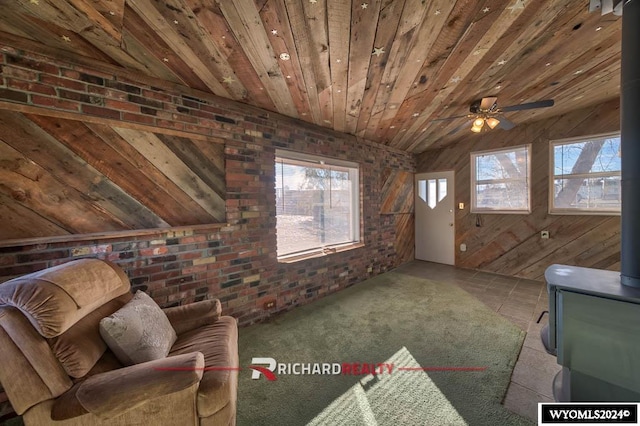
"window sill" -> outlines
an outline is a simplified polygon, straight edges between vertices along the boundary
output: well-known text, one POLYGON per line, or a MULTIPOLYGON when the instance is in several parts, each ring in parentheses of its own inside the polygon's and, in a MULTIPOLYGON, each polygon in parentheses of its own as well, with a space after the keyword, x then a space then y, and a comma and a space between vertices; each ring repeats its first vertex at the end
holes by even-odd
POLYGON ((362 242, 358 242, 356 243, 351 243, 312 251, 300 254, 296 254, 284 256, 278 258, 278 262, 286 264, 298 262, 314 258, 318 258, 337 253, 339 253, 363 247, 366 245, 362 242))
POLYGON ((579 215, 586 216, 620 216, 622 212, 618 211, 604 211, 600 210, 600 211, 572 209, 557 209, 555 210, 550 210, 549 213, 551 215, 571 215, 575 216, 579 215))
POLYGON ((531 210, 493 210, 489 209, 485 210, 475 210, 471 209, 470 213, 475 214, 497 214, 506 215, 510 214, 521 215, 526 215, 531 214, 531 210))

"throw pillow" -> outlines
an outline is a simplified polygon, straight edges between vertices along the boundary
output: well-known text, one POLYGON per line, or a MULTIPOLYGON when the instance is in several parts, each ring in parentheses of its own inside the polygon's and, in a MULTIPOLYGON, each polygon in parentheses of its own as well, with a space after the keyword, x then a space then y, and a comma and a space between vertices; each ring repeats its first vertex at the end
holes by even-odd
POLYGON ((137 291, 133 298, 123 307, 109 316, 104 318, 100 322, 100 333, 102 337, 121 363, 125 365, 131 365, 158 359, 166 357, 177 338, 176 333, 165 314, 157 304, 145 292, 137 291))

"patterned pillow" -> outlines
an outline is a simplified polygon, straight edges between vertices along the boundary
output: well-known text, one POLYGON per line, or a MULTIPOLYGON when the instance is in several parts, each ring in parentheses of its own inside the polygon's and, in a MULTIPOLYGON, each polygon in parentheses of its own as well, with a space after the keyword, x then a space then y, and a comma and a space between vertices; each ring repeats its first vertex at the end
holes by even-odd
POLYGON ((123 307, 109 316, 104 318, 100 322, 100 333, 107 345, 113 352, 121 363, 125 365, 131 365, 158 359, 166 357, 177 338, 176 333, 165 314, 157 304, 145 292, 137 291, 133 298, 123 307))

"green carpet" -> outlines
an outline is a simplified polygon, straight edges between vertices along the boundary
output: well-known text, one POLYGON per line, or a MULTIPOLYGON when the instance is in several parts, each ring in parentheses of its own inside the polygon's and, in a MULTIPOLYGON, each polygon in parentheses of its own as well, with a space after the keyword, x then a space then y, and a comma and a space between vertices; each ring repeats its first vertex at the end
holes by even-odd
POLYGON ((458 287, 401 273, 402 268, 369 280, 277 317, 269 322, 240 329, 239 347, 241 367, 238 397, 238 426, 274 425, 428 425, 457 424, 482 425, 532 425, 531 421, 507 411, 501 404, 524 338, 524 332, 458 287), (394 372, 372 376, 322 375, 277 375, 277 381, 269 381, 262 377, 252 381, 250 365, 253 357, 272 357, 279 363, 394 363, 394 372), (480 371, 437 371, 437 367, 487 367, 480 371), (399 371, 400 367, 425 367, 427 371, 399 371))

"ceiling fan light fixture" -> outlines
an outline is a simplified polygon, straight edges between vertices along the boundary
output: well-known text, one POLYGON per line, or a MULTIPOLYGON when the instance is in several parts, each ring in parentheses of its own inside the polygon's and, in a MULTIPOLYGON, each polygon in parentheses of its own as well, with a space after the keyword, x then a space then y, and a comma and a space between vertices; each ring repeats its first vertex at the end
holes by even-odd
POLYGON ((494 129, 500 122, 499 120, 494 117, 490 117, 486 119, 486 121, 487 125, 492 129, 494 129))
POLYGON ((481 117, 477 117, 473 122, 473 124, 470 130, 476 133, 482 132, 481 131, 484 124, 484 119, 481 117))

